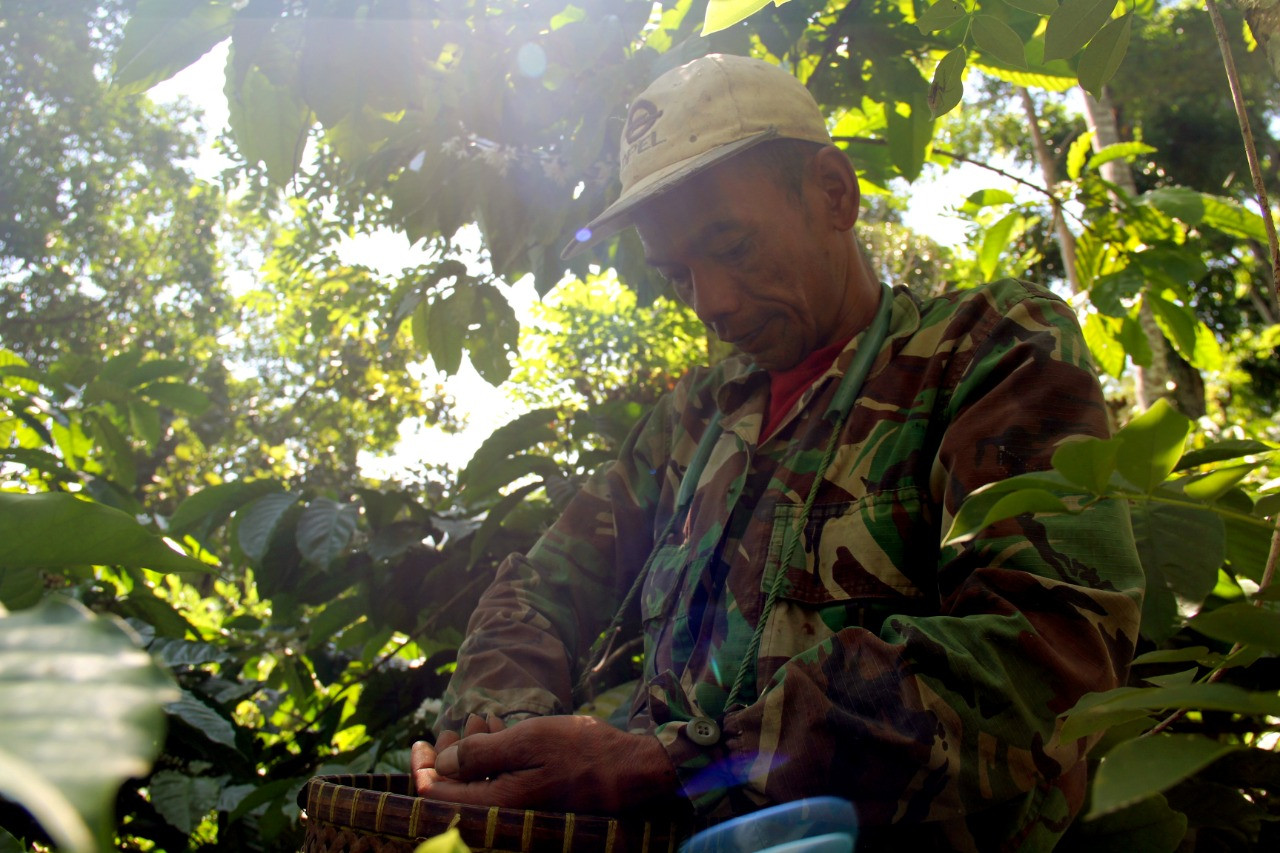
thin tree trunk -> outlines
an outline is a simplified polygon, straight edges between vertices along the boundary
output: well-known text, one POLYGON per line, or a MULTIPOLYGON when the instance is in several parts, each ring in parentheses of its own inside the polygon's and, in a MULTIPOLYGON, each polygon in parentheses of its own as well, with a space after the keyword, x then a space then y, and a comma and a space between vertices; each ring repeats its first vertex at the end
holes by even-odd
POLYGON ((1035 154, 1041 170, 1042 178, 1049 193, 1053 216, 1053 224, 1057 237, 1065 276, 1073 294, 1080 292, 1081 288, 1076 263, 1076 249, 1074 236, 1067 226, 1063 215, 1061 203, 1053 191, 1057 181, 1054 160, 1039 126, 1039 118, 1035 103, 1027 89, 1019 86, 1017 91, 1021 99, 1031 132, 1035 154))

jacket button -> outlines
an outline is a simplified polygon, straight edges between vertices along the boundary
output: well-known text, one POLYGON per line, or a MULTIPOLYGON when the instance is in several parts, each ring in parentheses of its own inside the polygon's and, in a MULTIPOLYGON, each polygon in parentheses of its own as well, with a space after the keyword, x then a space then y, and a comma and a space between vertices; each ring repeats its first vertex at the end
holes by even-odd
POLYGON ((709 746, 717 743, 720 738, 720 729, 717 723, 710 718, 699 716, 690 721, 687 725, 685 731, 690 740, 701 746, 709 746))

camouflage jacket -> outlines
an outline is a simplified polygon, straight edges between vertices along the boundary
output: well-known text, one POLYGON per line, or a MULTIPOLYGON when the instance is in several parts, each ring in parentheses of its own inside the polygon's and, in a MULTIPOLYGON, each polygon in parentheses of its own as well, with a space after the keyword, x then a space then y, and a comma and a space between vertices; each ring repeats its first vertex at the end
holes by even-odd
POLYGON ((979 485, 1048 466, 1054 448, 1071 436, 1108 434, 1105 405, 1073 313, 1061 300, 1036 287, 1009 280, 921 302, 904 288, 895 289, 888 333, 846 421, 789 565, 780 566, 787 526, 795 526, 832 432, 831 399, 866 332, 856 336, 767 438, 759 435, 768 397, 768 375, 739 358, 693 372, 635 428, 617 462, 581 492, 529 554, 509 557, 472 617, 438 727, 458 729, 469 712, 498 713, 509 719, 572 712, 571 691, 588 650, 654 551, 638 600, 645 638, 644 676, 631 707, 630 729, 656 735, 666 747, 694 809, 721 818, 784 800, 829 793, 854 801, 864 825, 864 850, 887 838, 904 849, 1049 849, 1079 809, 1085 792, 1085 743, 1060 739, 1056 718, 1084 694, 1122 684, 1137 635, 1143 579, 1124 505, 1100 503, 1077 515, 1038 513, 999 523, 959 546, 939 544, 961 502, 979 485), (688 508, 663 541, 685 470, 718 411, 717 437, 688 508), (784 573, 743 693, 730 708, 726 700, 778 572, 784 573), (711 745, 695 744, 687 723, 703 715, 717 721, 722 735, 711 745))

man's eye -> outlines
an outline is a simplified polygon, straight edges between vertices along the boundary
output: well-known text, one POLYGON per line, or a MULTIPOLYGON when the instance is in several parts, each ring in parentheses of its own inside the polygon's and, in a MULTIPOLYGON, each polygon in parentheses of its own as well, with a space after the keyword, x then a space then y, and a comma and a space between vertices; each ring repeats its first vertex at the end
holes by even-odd
POLYGON ((744 239, 718 252, 717 257, 721 262, 730 263, 735 263, 744 260, 750 253, 751 245, 749 240, 744 239))

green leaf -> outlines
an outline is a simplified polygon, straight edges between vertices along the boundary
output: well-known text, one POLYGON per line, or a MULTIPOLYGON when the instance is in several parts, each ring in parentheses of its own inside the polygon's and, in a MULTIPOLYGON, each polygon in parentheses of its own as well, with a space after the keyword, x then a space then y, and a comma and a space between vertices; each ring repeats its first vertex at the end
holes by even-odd
POLYGON ((174 378, 180 378, 187 373, 189 366, 184 362, 172 359, 153 359, 142 363, 130 372, 122 380, 127 387, 136 388, 159 379, 174 378))
POLYGON ((1221 756, 1240 748, 1231 744, 1225 744, 1194 734, 1160 734, 1149 737, 1134 739, 1118 745, 1105 756, 1100 764, 1092 791, 1092 804, 1088 818, 1109 813, 1148 798, 1169 788, 1206 767, 1221 756))
POLYGON ((979 14, 972 21, 971 33, 975 44, 985 53, 1006 64, 1023 69, 1028 68, 1023 41, 1008 24, 991 15, 979 14))
POLYGON ((234 12, 233 3, 218 0, 142 0, 126 24, 120 46, 116 53, 112 84, 130 94, 142 92, 190 65, 231 34, 231 25, 234 12))
POLYGON ((171 409, 197 416, 204 413, 211 404, 209 397, 202 391, 190 385, 172 382, 154 382, 141 389, 141 395, 171 409))
MULTIPOLYGON (((470 849, 462 839, 458 830, 454 828, 421 843, 414 849, 414 853, 470 853, 470 849)), ((727 3, 731 0, 722 0, 727 3)), ((766 4, 768 0, 763 0, 766 4)))
POLYGON ((1078 73, 1081 86, 1096 97, 1101 97, 1102 88, 1116 73, 1127 51, 1131 33, 1133 14, 1129 13, 1120 18, 1109 20, 1087 45, 1079 61, 1078 73))
POLYGON ((1004 0, 1012 7, 1025 11, 1044 16, 1050 15, 1058 9, 1058 4, 1057 0, 1004 0))
POLYGON ((127 406, 131 428, 149 447, 154 448, 159 444, 161 437, 161 422, 159 408, 141 401, 130 399, 127 406))
POLYGON ((429 321, 431 310, 431 303, 422 300, 413 311, 411 321, 411 330, 414 346, 421 355, 430 355, 430 344, 429 321))
POLYGON ((476 370, 486 382, 496 387, 506 380, 512 371, 510 357, 518 354, 519 322, 511 305, 497 288, 489 284, 481 284, 474 287, 473 322, 478 328, 467 336, 469 359, 476 370))
POLYGON ((1089 170, 1094 170, 1105 163, 1124 158, 1132 158, 1156 151, 1154 147, 1138 142, 1122 142, 1107 146, 1090 157, 1085 168, 1089 170))
POLYGON ((75 852, 112 848, 116 791, 127 778, 145 776, 163 741, 162 704, 178 694, 168 677, 115 621, 98 617, 74 602, 48 599, 29 611, 6 615, 0 612, 0 751, 0 795, 27 808, 61 848, 75 852))
POLYGON ((1198 225, 1202 221, 1205 209, 1204 196, 1200 193, 1184 187, 1163 187, 1144 193, 1139 199, 1140 203, 1151 205, 1162 212, 1192 226, 1198 225))
POLYGON ((1204 208, 1202 224, 1215 228, 1226 234, 1266 243, 1268 239, 1264 222, 1258 214, 1246 208, 1235 200, 1206 194, 1202 194, 1202 201, 1204 208))
POLYGON ((291 492, 264 495, 237 512, 239 519, 238 539, 241 547, 250 558, 256 561, 261 561, 268 551, 276 526, 289 510, 297 504, 298 496, 291 492))
POLYGON ((701 33, 704 37, 728 28, 744 20, 751 15, 769 5, 770 0, 709 0, 701 33))
POLYGON ((1192 422, 1173 408, 1166 399, 1161 398, 1142 414, 1134 418, 1118 432, 1116 437, 1122 444, 1117 460, 1117 469, 1132 484, 1150 495, 1170 475, 1182 454, 1185 441, 1192 428, 1192 422))
POLYGON ((948 544, 966 541, 976 535, 989 524, 1026 512, 1049 511, 1062 511, 1065 507, 1057 494, 1077 491, 1076 487, 1056 472, 1034 472, 983 485, 969 495, 961 505, 944 540, 948 544))
POLYGON ((472 320, 472 308, 475 295, 472 286, 457 287, 453 292, 441 299, 432 303, 428 320, 428 341, 433 362, 439 371, 447 375, 456 374, 461 364, 462 348, 472 320))
POLYGON ((1171 807, 1163 794, 1157 794, 1143 800, 1090 819, 1077 821, 1070 830, 1071 843, 1063 844, 1067 849, 1092 853, 1174 853, 1186 834, 1188 819, 1187 815, 1171 807))
POLYGON ((98 503, 82 500, 67 493, 22 494, 0 493, 0 564, 0 568, 64 568, 83 565, 114 565, 144 568, 159 572, 209 572, 209 567, 177 551, 125 513, 98 503))
POLYGON ((355 532, 359 515, 359 506, 352 503, 343 504, 328 498, 320 498, 311 502, 304 511, 298 523, 296 532, 298 549, 304 558, 323 568, 329 568, 344 551, 355 532))
POLYGON ((1126 361, 1126 349, 1119 337, 1120 320, 1090 311, 1082 325, 1083 335, 1092 357, 1100 369, 1109 375, 1118 378, 1123 372, 1126 361))
POLYGON ((274 480, 258 480, 230 482, 208 487, 190 496, 180 504, 168 521, 168 529, 176 535, 190 532, 203 539, 211 531, 226 520, 237 509, 262 495, 281 491, 282 485, 274 480))
POLYGON ((1015 199, 1014 195, 1006 190, 996 189, 983 189, 970 194, 960 209, 963 213, 973 216, 986 207, 999 206, 1013 203, 1015 199))
POLYGON ((1219 570, 1226 556, 1225 531, 1223 520, 1210 510, 1160 504, 1153 501, 1142 501, 1131 506, 1130 512, 1135 542, 1147 579, 1147 587, 1142 610, 1142 634, 1158 642, 1170 637, 1181 625, 1179 600, 1196 607, 1208 596, 1216 584, 1219 570))
POLYGON ((1114 439, 1105 440, 1089 437, 1063 444, 1054 451, 1051 463, 1054 469, 1071 482, 1085 488, 1093 495, 1103 495, 1107 493, 1111 476, 1115 469, 1115 460, 1121 444, 1114 439))
POLYGON ((1074 181, 1079 179, 1083 171, 1087 157, 1092 149, 1092 143, 1094 136, 1092 130, 1082 134, 1073 142, 1068 150, 1066 161, 1066 167, 1068 178, 1074 181))
POLYGON ((1003 255, 1008 250, 1012 233, 1017 226, 1025 226, 1025 218, 1016 211, 1008 214, 986 229, 978 258, 980 274, 985 282, 993 278, 1003 255))
POLYGON ((543 487, 543 483, 539 481, 522 486, 514 490, 489 509, 481 526, 476 530, 471 543, 468 569, 476 565, 484 553, 485 547, 502 525, 502 521, 526 499, 530 493, 543 487))
MULTIPOLYGON (((311 113, 292 87, 276 84, 258 68, 249 68, 237 87, 235 74, 229 72, 225 91, 228 99, 228 120, 239 149, 249 163, 263 162, 272 184, 285 187, 293 177, 301 161, 307 131, 311 123, 311 113)), ((234 66, 236 60, 234 44, 229 62, 234 66)))
POLYGON ((1066 0, 1052 13, 1047 22, 1045 33, 1045 61, 1070 57, 1094 37, 1110 18, 1118 0, 1066 0))
POLYGON ((191 834, 204 816, 214 809, 221 793, 223 778, 196 777, 170 770, 162 770, 154 774, 148 782, 150 801, 162 818, 185 835, 191 834))
POLYGON ((947 53, 939 62, 929 89, 928 101, 932 117, 936 118, 948 112, 960 103, 963 95, 963 77, 967 56, 963 47, 958 47, 947 53))
POLYGON ((197 698, 187 690, 182 690, 181 695, 164 706, 164 711, 171 716, 180 720, 212 742, 236 749, 235 730, 233 724, 214 709, 197 698))
POLYGON ((1232 603, 1198 615, 1188 624, 1191 628, 1216 639, 1243 645, 1251 645, 1275 654, 1280 652, 1280 613, 1258 607, 1248 603, 1232 603))
POLYGON ((945 29, 960 21, 967 14, 964 6, 955 0, 939 0, 926 9, 916 21, 916 25, 922 35, 945 29))
POLYGON ((887 145, 891 161, 906 180, 913 181, 919 176, 926 158, 926 152, 933 137, 934 121, 931 117, 926 88, 919 98, 914 97, 897 105, 887 104, 885 108, 887 145), (907 109, 906 115, 899 109, 903 107, 907 109))
POLYGON ((554 425, 560 416, 556 409, 545 408, 527 412, 497 429, 483 442, 459 476, 459 483, 465 486, 470 480, 504 459, 531 449, 541 443, 555 440, 556 436, 554 425))
POLYGON ((1252 463, 1214 470, 1188 480, 1183 486, 1184 493, 1198 501, 1209 503, 1215 501, 1242 481, 1262 463, 1252 463))

